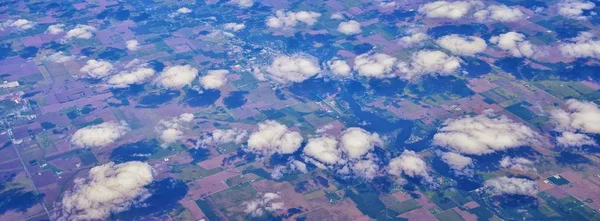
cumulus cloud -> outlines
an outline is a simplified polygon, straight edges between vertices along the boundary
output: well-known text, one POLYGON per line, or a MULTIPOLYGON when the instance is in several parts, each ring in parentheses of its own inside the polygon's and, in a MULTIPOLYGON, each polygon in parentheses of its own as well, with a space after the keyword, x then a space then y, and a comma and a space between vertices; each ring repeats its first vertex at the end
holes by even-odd
POLYGON ((596 39, 592 33, 586 32, 580 32, 577 37, 571 39, 565 43, 562 43, 559 45, 559 49, 564 56, 576 58, 600 58, 600 41, 596 39))
POLYGON ((108 219, 110 215, 125 211, 137 203, 141 202, 152 194, 144 187, 152 182, 154 178, 153 171, 150 165, 146 163, 137 161, 127 162, 128 163, 116 164, 112 162, 91 168, 86 178, 78 178, 74 181, 75 185, 73 189, 65 192, 63 198, 56 204, 57 212, 53 215, 54 220, 62 221, 71 220, 104 220, 108 219))
POLYGON ((266 21, 266 25, 270 28, 291 28, 301 23, 305 24, 307 26, 311 26, 315 24, 317 20, 321 15, 320 13, 309 11, 287 12, 283 10, 277 10, 274 16, 269 16, 266 21))
POLYGON ((131 51, 136 51, 138 49, 139 43, 137 40, 130 40, 126 41, 126 48, 131 51))
POLYGON ((230 31, 236 32, 241 30, 245 28, 246 26, 245 24, 241 23, 227 23, 224 25, 224 29, 230 31))
POLYGON ((26 19, 19 19, 14 21, 10 20, 7 22, 7 26, 14 28, 21 31, 31 29, 35 24, 32 22, 26 19))
POLYGON ((284 209, 284 203, 280 199, 280 195, 276 193, 265 193, 262 198, 249 201, 243 203, 246 207, 244 210, 245 213, 249 214, 254 217, 258 217, 262 216, 266 213, 273 212, 284 209))
POLYGON ((563 0, 557 4, 558 10, 558 14, 566 17, 578 20, 583 20, 587 19, 587 16, 584 16, 584 11, 591 10, 596 6, 595 3, 589 1, 575 0, 563 0))
POLYGON ((461 18, 467 14, 472 8, 482 7, 483 3, 479 1, 456 1, 452 2, 446 1, 436 1, 421 6, 418 10, 419 13, 424 15, 430 18, 447 18, 456 20, 461 18))
POLYGON ((267 69, 268 75, 271 79, 277 82, 285 84, 290 83, 296 83, 301 82, 310 78, 318 74, 321 70, 319 66, 318 61, 314 57, 306 55, 298 54, 294 54, 290 56, 282 55, 276 57, 271 64, 267 69))
POLYGON ((499 48, 508 52, 515 57, 532 57, 534 54, 534 46, 527 40, 523 34, 515 32, 507 32, 498 36, 494 36, 490 38, 490 42, 497 45, 499 48))
POLYGON ((169 67, 162 71, 159 75, 155 80, 156 84, 166 88, 180 88, 185 86, 191 84, 198 74, 198 69, 194 68, 189 65, 177 65, 169 67))
POLYGON ((527 179, 520 178, 498 177, 485 181, 484 185, 484 189, 489 193, 495 195, 502 195, 506 194, 511 195, 527 195, 534 196, 538 193, 538 188, 535 182, 527 179))
POLYGON ((74 38, 85 39, 90 39, 93 35, 94 32, 98 30, 95 27, 87 25, 84 25, 78 24, 76 27, 70 30, 66 33, 65 38, 70 39, 74 38))
POLYGON ((593 145, 596 143, 588 136, 584 133, 593 134, 600 134, 600 108, 592 102, 587 102, 571 99, 566 102, 566 110, 558 109, 553 110, 550 114, 552 119, 556 125, 556 131, 562 132, 561 136, 557 137, 557 142, 563 146, 574 146, 593 145))
POLYGON ((227 83, 227 79, 226 75, 230 73, 229 72, 228 70, 209 70, 206 75, 205 75, 200 78, 200 82, 202 86, 206 89, 217 89, 226 84, 227 83))
POLYGON ((515 122, 505 116, 495 117, 487 115, 479 115, 474 117, 467 117, 447 120, 434 136, 434 144, 445 147, 460 153, 472 155, 479 155, 488 154, 513 148, 535 144, 539 141, 539 134, 523 124, 515 122))
POLYGON ((80 72, 85 73, 89 78, 98 79, 103 78, 107 76, 111 73, 113 69, 113 65, 107 61, 91 59, 87 61, 85 65, 80 69, 80 72))
POLYGON ((472 175, 473 171, 472 166, 473 168, 473 162, 472 158, 467 157, 457 153, 449 152, 445 152, 441 154, 441 158, 444 162, 450 166, 450 167, 456 174, 461 175, 468 175, 468 176, 472 175))
POLYGON ((338 145, 338 140, 333 137, 325 136, 321 136, 323 137, 310 138, 307 143, 303 151, 304 154, 324 164, 342 164, 346 162, 342 155, 342 149, 338 145))
POLYGON ((330 17, 331 19, 338 20, 342 20, 344 19, 344 15, 342 13, 336 12, 338 13, 333 13, 330 17))
POLYGON ((47 29, 46 33, 52 34, 55 35, 61 33, 65 31, 64 29, 65 25, 63 24, 53 24, 55 25, 50 25, 47 29))
POLYGON ((520 11, 520 9, 516 7, 509 7, 505 5, 492 5, 487 7, 487 9, 478 11, 473 15, 478 21, 491 20, 502 22, 512 22, 520 20, 526 17, 524 13, 520 11))
POLYGON ((346 35, 353 35, 361 33, 361 26, 359 22, 352 20, 345 22, 341 22, 337 28, 338 32, 342 33, 346 35))
POLYGON ((389 166, 388 173, 395 175, 399 175, 403 174, 410 177, 419 177, 424 179, 427 181, 433 181, 429 173, 429 169, 426 163, 415 151, 405 150, 400 156, 392 159, 389 163, 388 168, 389 166))
POLYGON ((419 32, 406 36, 402 37, 399 41, 400 45, 407 46, 407 47, 412 46, 421 42, 429 38, 429 36, 428 35, 424 33, 419 32))
POLYGON ((282 178, 287 174, 296 172, 305 173, 307 172, 307 168, 305 163, 297 160, 288 160, 287 164, 285 166, 281 165, 275 167, 271 174, 271 178, 277 180, 282 178))
POLYGON ((182 7, 178 9, 177 12, 178 13, 183 14, 187 14, 192 12, 192 10, 186 7, 182 7))
POLYGON ((360 55, 355 58, 354 63, 354 70, 356 70, 360 76, 378 78, 384 78, 393 77, 392 71, 397 59, 393 57, 386 54, 381 53, 373 54, 366 53, 360 55))
POLYGON ((142 66, 130 71, 124 71, 112 76, 107 80, 107 85, 108 83, 111 87, 118 88, 125 88, 131 85, 136 84, 141 84, 145 82, 155 74, 154 69, 142 66))
POLYGON ((65 55, 64 52, 57 52, 46 56, 44 59, 44 60, 55 63, 65 63, 69 61, 74 60, 74 56, 70 55, 65 55))
POLYGON ((253 6, 255 2, 255 0, 231 0, 229 3, 237 6, 241 8, 248 8, 253 6))
POLYGON ((351 68, 345 60, 334 59, 327 62, 327 65, 330 71, 334 76, 343 77, 349 77, 352 75, 351 72, 351 68))
POLYGON ((271 120, 268 120, 258 124, 258 130, 249 135, 247 150, 251 152, 266 155, 271 155, 275 153, 282 154, 289 154, 293 153, 300 148, 303 138, 301 134, 297 132, 289 130, 287 126, 271 120))
POLYGON ((347 129, 342 132, 341 141, 341 146, 343 150, 347 153, 350 158, 358 158, 364 155, 378 145, 383 145, 383 141, 377 133, 371 133, 361 128, 356 127, 352 127, 347 129))
POLYGON ((443 48, 450 51, 454 54, 466 56, 474 56, 475 54, 483 52, 487 47, 486 41, 479 37, 475 36, 465 36, 465 37, 455 34, 447 35, 440 38, 436 40, 437 44, 443 48))
POLYGON ((517 171, 536 173, 537 173, 537 169, 533 166, 533 162, 530 160, 525 158, 519 157, 504 157, 500 162, 500 166, 507 169, 517 171))
POLYGON ((194 115, 189 113, 184 113, 170 120, 160 120, 155 129, 159 134, 159 139, 163 142, 162 146, 165 147, 172 143, 179 141, 183 137, 184 133, 184 125, 190 122, 194 119, 194 115))
POLYGON ((236 128, 232 128, 232 129, 223 130, 221 129, 217 129, 213 131, 202 139, 200 140, 200 144, 210 144, 215 145, 229 143, 234 143, 239 144, 243 143, 248 136, 248 132, 247 131, 236 128))
POLYGON ((410 63, 402 62, 398 63, 397 67, 399 72, 401 72, 401 77, 408 80, 413 80, 418 79, 426 75, 449 75, 455 73, 461 66, 461 60, 457 57, 448 55, 442 51, 422 50, 412 55, 410 63))
POLYGON ((72 136, 70 141, 74 145, 81 148, 88 147, 102 147, 111 144, 117 140, 130 130, 126 123, 106 122, 100 124, 84 127, 76 131, 72 136))

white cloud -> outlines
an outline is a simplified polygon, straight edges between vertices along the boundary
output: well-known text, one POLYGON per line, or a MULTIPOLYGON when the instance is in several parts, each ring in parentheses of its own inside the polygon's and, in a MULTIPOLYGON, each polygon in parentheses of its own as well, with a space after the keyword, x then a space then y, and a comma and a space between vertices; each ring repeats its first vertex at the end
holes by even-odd
POLYGON ((279 194, 275 193, 265 193, 262 198, 245 202, 242 204, 246 206, 244 210, 245 213, 249 214, 254 217, 258 217, 262 216, 266 213, 273 212, 284 209, 284 204, 285 203, 281 202, 279 194))
POLYGON ((130 40, 126 41, 126 48, 131 51, 136 51, 138 49, 139 43, 137 40, 130 40))
POLYGON ((344 19, 344 15, 342 13, 336 12, 338 13, 333 13, 330 17, 331 19, 338 20, 342 20, 344 19))
POLYGON ((345 22, 341 22, 337 28, 338 32, 342 33, 346 35, 353 35, 361 33, 361 25, 359 22, 352 20, 345 22))
POLYGON ((228 70, 209 70, 206 75, 205 75, 200 78, 200 82, 202 86, 206 89, 217 89, 226 84, 227 83, 227 79, 226 75, 230 73, 229 72, 228 70))
POLYGON ((296 83, 301 82, 310 78, 318 74, 321 70, 319 66, 318 61, 314 57, 306 55, 297 54, 293 54, 292 56, 281 55, 276 57, 271 64, 267 69, 268 75, 271 79, 283 84, 290 83, 296 83))
POLYGON ((327 164, 342 164, 346 162, 342 155, 342 150, 338 146, 338 142, 335 138, 327 136, 321 136, 323 137, 309 138, 307 143, 303 151, 304 154, 322 163, 327 164))
POLYGON ((354 69, 358 72, 360 76, 369 77, 380 78, 384 78, 393 77, 392 71, 397 59, 393 57, 386 54, 381 53, 373 54, 366 53, 360 55, 355 58, 354 63, 354 69))
POLYGON ((446 1, 436 1, 421 6, 418 10, 418 12, 430 18, 447 18, 456 20, 461 18, 467 14, 472 8, 482 7, 483 3, 479 1, 456 1, 452 2, 446 1))
POLYGON ((486 41, 479 37, 475 36, 466 36, 464 37, 454 34, 450 35, 446 35, 436 40, 437 44, 454 54, 466 56, 473 56, 484 51, 487 47, 486 41))
POLYGON ((169 120, 160 120, 155 129, 159 134, 159 139, 163 142, 162 146, 165 147, 172 143, 174 143, 182 139, 184 134, 184 124, 191 122, 194 118, 194 115, 189 113, 184 113, 180 115, 169 120))
POLYGON ((84 127, 76 131, 72 136, 70 140, 72 144, 76 146, 81 148, 88 147, 102 147, 111 144, 117 140, 130 130, 126 123, 105 122, 100 124, 84 127))
POLYGON ((83 39, 90 39, 93 35, 94 32, 98 30, 94 27, 93 26, 85 25, 78 24, 76 27, 68 31, 65 36, 66 39, 78 38, 83 39))
POLYGON ((301 134, 297 132, 289 130, 287 126, 271 120, 268 120, 258 124, 258 130, 249 135, 247 150, 254 153, 258 153, 264 155, 270 155, 275 153, 284 154, 289 154, 293 153, 300 148, 303 138, 301 134))
POLYGON ((84 73, 90 78, 98 79, 103 78, 109 75, 113 69, 113 65, 110 63, 106 61, 92 59, 87 61, 85 65, 80 69, 80 72, 84 73))
POLYGON ((74 60, 74 56, 70 55, 65 55, 64 52, 57 52, 50 55, 47 55, 44 59, 44 60, 55 63, 65 63, 69 61, 74 60))
POLYGON ((448 55, 442 51, 422 50, 412 55, 410 63, 400 62, 397 66, 402 78, 409 80, 413 80, 418 79, 425 75, 449 75, 454 73, 460 68, 461 64, 461 60, 457 57, 448 55))
POLYGON ((111 87, 118 88, 125 88, 131 85, 136 84, 140 84, 145 82, 155 74, 155 71, 151 68, 143 67, 143 66, 135 69, 131 71, 124 71, 112 76, 108 78, 107 82, 111 87))
POLYGON ((429 38, 430 37, 426 34, 424 33, 419 32, 400 38, 399 43, 404 46, 412 46, 421 42, 429 38))
POLYGON ((579 20, 583 20, 587 19, 587 17, 583 15, 585 9, 586 11, 591 10, 596 6, 595 3, 589 1, 575 0, 563 0, 557 4, 558 10, 558 14, 566 17, 579 20))
POLYGON ((449 165, 452 170, 457 174, 462 175, 468 175, 468 176, 472 175, 473 171, 473 162, 472 158, 467 157, 460 154, 455 153, 451 152, 446 152, 442 153, 441 158, 445 163, 449 165))
POLYGON ((192 10, 186 7, 182 7, 178 9, 177 12, 178 13, 183 14, 187 14, 192 12, 192 10))
POLYGON ((155 80, 157 84, 166 88, 180 88, 185 86, 191 84, 198 74, 198 69, 194 68, 189 65, 177 65, 169 67, 162 71, 159 75, 155 80))
POLYGON ((64 29, 65 25, 63 24, 53 24, 55 25, 50 25, 47 29, 47 33, 55 35, 61 33, 65 31, 64 29))
POLYGON ((211 144, 215 145, 228 143, 232 143, 239 144, 243 143, 248 136, 248 132, 237 128, 232 128, 234 129, 221 130, 223 129, 217 129, 205 137, 200 141, 200 144, 211 144))
POLYGON ((137 161, 127 162, 128 163, 116 164, 111 162, 92 168, 86 178, 78 178, 74 180, 75 185, 73 189, 65 192, 63 198, 58 203, 56 207, 57 211, 53 216, 54 220, 62 221, 71 220, 107 220, 111 214, 115 214, 129 209, 131 206, 141 202, 152 194, 144 187, 152 182, 154 178, 153 171, 150 165, 146 163, 137 161))
POLYGON ((348 77, 352 76, 351 72, 352 70, 351 68, 345 60, 334 59, 327 62, 327 65, 330 71, 334 76, 343 77, 348 77))
POLYGON ((600 108, 595 104, 591 102, 585 102, 571 99, 566 102, 567 110, 556 109, 551 112, 551 116, 556 125, 556 131, 562 132, 562 135, 556 138, 558 143, 563 146, 575 146, 592 145, 596 143, 588 136, 581 133, 596 134, 600 134, 600 108))
POLYGON ((224 25, 224 29, 227 30, 235 32, 237 32, 245 28, 246 26, 245 24, 241 23, 227 23, 224 25))
POLYGON ((271 28, 290 28, 294 27, 300 23, 304 23, 307 26, 311 26, 315 24, 317 20, 321 15, 320 13, 309 11, 287 12, 283 10, 279 10, 275 12, 275 16, 269 16, 266 21, 266 25, 271 28))
POLYGON ((525 158, 519 157, 504 157, 500 162, 500 166, 507 169, 512 170, 518 171, 527 172, 537 173, 537 169, 533 166, 533 162, 530 160, 525 158))
POLYGON ((600 58, 600 42, 591 33, 587 32, 580 32, 577 37, 569 40, 569 42, 559 44, 559 49, 563 55, 568 57, 581 58, 600 58))
POLYGON ((255 2, 255 0, 231 0, 230 3, 236 5, 241 8, 248 8, 253 6, 255 2))
POLYGON ((497 45, 501 49, 509 52, 512 56, 517 57, 532 57, 534 54, 534 46, 527 40, 523 34, 515 32, 507 32, 498 36, 494 36, 490 38, 490 42, 497 45))
POLYGON ((419 177, 424 179, 427 181, 432 181, 431 177, 429 173, 429 169, 426 163, 416 152, 408 150, 404 150, 404 152, 398 157, 394 158, 389 162, 389 166, 388 173, 390 174, 399 176, 399 175, 403 174, 410 177, 419 177))
POLYGON ((271 178, 277 180, 282 178, 287 174, 296 172, 305 173, 307 172, 306 164, 303 162, 296 160, 292 160, 290 159, 285 166, 281 165, 275 167, 273 171, 271 173, 271 178))
POLYGON ((358 158, 364 155, 373 149, 376 145, 383 145, 383 141, 377 133, 371 133, 361 128, 355 127, 345 129, 342 133, 340 141, 341 148, 345 151, 350 158, 358 158))
POLYGON ((538 193, 538 188, 535 182, 527 179, 517 178, 501 177, 496 178, 485 181, 484 187, 488 193, 495 195, 501 195, 505 194, 514 195, 529 195, 534 196, 538 193))
POLYGON ((15 21, 11 21, 8 25, 9 26, 15 28, 19 30, 25 30, 33 28, 34 25, 36 25, 32 22, 26 19, 19 19, 15 21))
POLYGON ((439 129, 437 134, 434 135, 434 144, 445 147, 460 153, 472 155, 481 155, 534 144, 539 141, 539 134, 523 124, 512 121, 505 116, 493 117, 486 115, 480 115, 473 117, 467 117, 447 120, 442 128, 439 129))
POLYGON ((487 9, 478 11, 473 15, 478 21, 491 20, 502 22, 512 22, 520 20, 526 17, 524 13, 520 11, 520 9, 516 7, 509 7, 505 5, 492 5, 487 7, 487 9))

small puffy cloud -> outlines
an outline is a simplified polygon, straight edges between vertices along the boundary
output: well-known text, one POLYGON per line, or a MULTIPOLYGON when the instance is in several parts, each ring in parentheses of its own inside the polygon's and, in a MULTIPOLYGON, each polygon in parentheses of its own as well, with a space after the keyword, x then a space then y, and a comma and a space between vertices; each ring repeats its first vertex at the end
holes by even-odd
POLYGON ((366 53, 360 55, 355 58, 354 63, 354 70, 356 70, 360 76, 378 78, 384 78, 393 77, 392 71, 397 59, 393 57, 386 54, 381 53, 373 54, 366 53))
POLYGON ((206 89, 217 89, 226 84, 227 82, 227 77, 226 77, 229 72, 228 70, 211 70, 207 72, 207 74, 201 77, 200 80, 201 85, 206 89))
POLYGON ((47 29, 47 33, 55 35, 61 33, 65 31, 64 29, 65 25, 63 24, 53 24, 55 25, 50 25, 47 29))
POLYGON ((155 80, 156 84, 166 88, 180 88, 185 86, 191 84, 198 74, 198 69, 194 68, 189 65, 177 65, 169 67, 162 71, 159 75, 155 80))
POLYGON ((451 35, 447 35, 440 38, 436 40, 437 44, 443 48, 457 55, 469 56, 473 56, 484 51, 487 47, 486 41, 479 37, 475 36, 467 36, 463 37, 459 35, 453 34, 451 35))
POLYGON ((136 51, 138 49, 139 43, 137 40, 130 40, 126 41, 126 48, 131 51, 136 51))
POLYGON ((282 154, 289 154, 293 153, 300 148, 303 138, 301 134, 297 132, 289 130, 287 126, 271 120, 266 121, 258 124, 258 130, 250 134, 248 141, 247 151, 264 155, 270 155, 275 153, 282 154))
POLYGON ((562 134, 556 137, 556 141, 560 146, 569 147, 580 147, 586 145, 597 145, 595 141, 592 138, 585 134, 569 132, 568 131, 566 132, 562 132, 562 134))
POLYGON ((186 7, 182 7, 178 9, 177 12, 177 13, 184 14, 192 13, 192 10, 186 7))
POLYGON ((74 60, 74 56, 70 55, 65 55, 64 52, 57 52, 46 56, 44 59, 44 60, 55 63, 66 63, 66 62, 74 60))
POLYGON ((102 147, 111 144, 117 140, 130 130, 126 123, 105 122, 100 124, 84 127, 76 131, 72 136, 70 140, 72 144, 76 146, 81 148, 88 147, 102 147))
POLYGON ((330 71, 334 76, 343 77, 349 77, 353 74, 351 74, 352 69, 345 60, 334 59, 327 62, 327 65, 330 71))
POLYGON ((397 66, 402 78, 409 80, 413 80, 418 79, 426 75, 449 75, 455 73, 461 66, 461 60, 457 57, 449 55, 441 51, 422 50, 412 55, 410 63, 400 62, 397 66))
POLYGON ((153 170, 149 164, 137 161, 116 164, 111 162, 98 166, 92 168, 89 172, 88 176, 84 178, 78 178, 74 181, 75 185, 73 189, 65 192, 63 198, 57 203, 56 212, 53 216, 54 220, 62 221, 71 220, 107 220, 111 215, 128 210, 131 206, 141 202, 152 194, 144 187, 151 183, 154 179, 153 170))
POLYGON ((327 136, 322 137, 310 138, 307 143, 303 151, 304 154, 324 164, 340 164, 345 163, 342 154, 342 150, 338 146, 338 142, 335 138, 327 136))
POLYGON ((418 10, 419 13, 424 15, 430 18, 442 18, 455 19, 453 20, 459 19, 466 15, 472 8, 482 7, 483 3, 479 1, 456 1, 452 2, 446 1, 436 1, 421 6, 418 10))
POLYGON ((246 26, 245 24, 241 23, 227 23, 224 25, 224 29, 230 31, 236 32, 241 30, 245 28, 246 26))
POLYGON ((534 54, 534 46, 527 40, 523 34, 515 32, 507 32, 498 36, 494 36, 490 38, 490 42, 497 45, 499 48, 508 52, 515 57, 532 57, 534 54))
POLYGON ((139 67, 131 71, 127 71, 121 72, 108 78, 107 82, 111 87, 118 88, 125 88, 131 85, 136 84, 141 84, 145 82, 155 74, 154 69, 145 67, 139 67))
POLYGON ((383 141, 377 133, 371 133, 361 128, 356 127, 352 127, 347 129, 343 131, 340 140, 341 140, 340 144, 342 149, 347 153, 350 158, 358 158, 364 155, 378 145, 383 145, 383 141))
POLYGON ((441 158, 445 163, 449 165, 452 170, 457 174, 462 175, 472 175, 473 160, 470 158, 457 153, 449 152, 445 152, 441 154, 441 158))
POLYGON ((269 16, 266 21, 266 25, 270 28, 290 28, 294 27, 300 23, 302 23, 307 26, 311 26, 315 24, 317 20, 321 15, 320 13, 309 11, 287 12, 283 10, 277 10, 274 16, 269 16))
POLYGON ((90 39, 93 35, 94 32, 98 30, 94 27, 93 26, 85 25, 78 24, 76 27, 70 30, 66 33, 65 38, 70 39, 75 38, 86 39, 90 39))
POLYGON ((163 142, 162 146, 165 147, 172 143, 174 143, 182 139, 184 134, 184 124, 191 122, 194 118, 194 115, 189 113, 184 113, 170 120, 160 120, 155 129, 159 134, 159 139, 163 142))
POLYGON ((595 3, 589 1, 575 0, 563 0, 557 4, 558 10, 558 14, 566 17, 578 20, 583 20, 587 19, 587 16, 584 16, 584 11, 591 10, 596 7, 595 3))
POLYGON ((302 173, 306 173, 307 172, 307 168, 305 163, 297 160, 288 160, 287 164, 285 166, 281 165, 275 167, 273 171, 271 173, 271 178, 277 180, 283 178, 286 174, 298 172, 302 173))
POLYGON ((399 41, 400 45, 407 46, 407 47, 412 46, 421 42, 429 38, 429 36, 428 35, 424 33, 419 32, 406 36, 402 37, 399 41))
POLYGON ((337 28, 338 32, 342 33, 346 35, 353 35, 361 33, 361 26, 359 22, 352 20, 345 22, 341 22, 337 28))
POLYGON ((527 179, 519 178, 499 177, 484 181, 484 186, 485 190, 491 194, 496 195, 502 195, 506 194, 511 195, 525 195, 534 196, 538 193, 538 188, 535 182, 527 179))
POLYGON ((561 43, 559 46, 559 49, 564 56, 576 58, 600 58, 600 41, 595 38, 592 33, 586 32, 580 32, 577 37, 574 38, 565 43, 561 43))
POLYGON ((228 143, 232 143, 239 144, 243 143, 248 136, 248 132, 237 128, 232 128, 234 129, 221 130, 223 129, 217 129, 213 131, 199 142, 201 144, 210 144, 215 145, 228 143))
POLYGON ((32 29, 35 24, 32 22, 26 19, 20 19, 13 21, 9 21, 8 26, 22 31, 23 30, 32 29))
POLYGON ((241 8, 248 8, 253 6, 255 2, 255 0, 231 0, 229 3, 237 6, 241 8))
POLYGON ((429 173, 429 169, 426 163, 415 151, 406 150, 398 157, 394 158, 389 162, 388 169, 388 173, 394 175, 399 175, 403 174, 410 177, 419 177, 431 182, 431 177, 429 173))
POLYGON ((284 209, 284 203, 280 199, 280 195, 276 193, 265 193, 262 198, 249 201, 243 203, 246 207, 244 210, 245 213, 249 214, 254 217, 258 217, 262 216, 266 213, 273 212, 284 209))
POLYGON ((434 144, 445 147, 460 153, 472 155, 479 155, 488 154, 513 148, 535 144, 539 141, 539 134, 523 124, 515 122, 505 116, 493 117, 486 115, 479 115, 474 117, 467 117, 447 120, 434 136, 434 144))
POLYGON ((338 12, 339 13, 335 13, 330 16, 331 19, 338 20, 342 20, 344 19, 344 15, 343 14, 338 12))
POLYGON ((487 7, 487 9, 478 11, 473 15, 478 21, 491 20, 502 22, 512 22, 520 20, 526 17, 524 13, 520 11, 520 9, 516 7, 509 7, 505 5, 492 5, 487 7))
POLYGON ((556 138, 558 143, 562 146, 574 146, 593 145, 596 143, 589 136, 585 135, 586 133, 591 134, 600 134, 600 108, 595 104, 591 102, 585 102, 571 99, 566 102, 567 110, 559 109, 553 110, 550 114, 552 119, 556 125, 555 131, 563 132, 560 136, 556 138))
POLYGON ((275 81, 283 84, 292 83, 296 83, 301 82, 310 78, 320 73, 321 70, 319 66, 318 61, 314 57, 306 55, 299 54, 295 54, 290 56, 282 55, 276 57, 271 64, 267 69, 268 77, 275 81))
POLYGON ((110 63, 106 61, 92 59, 87 61, 85 65, 80 69, 80 72, 85 73, 89 78, 98 79, 103 78, 109 75, 113 69, 113 65, 110 63))
POLYGON ((533 166, 533 162, 530 160, 525 158, 519 157, 504 157, 500 162, 500 166, 507 169, 512 170, 518 171, 527 172, 537 173, 537 169, 533 166))

